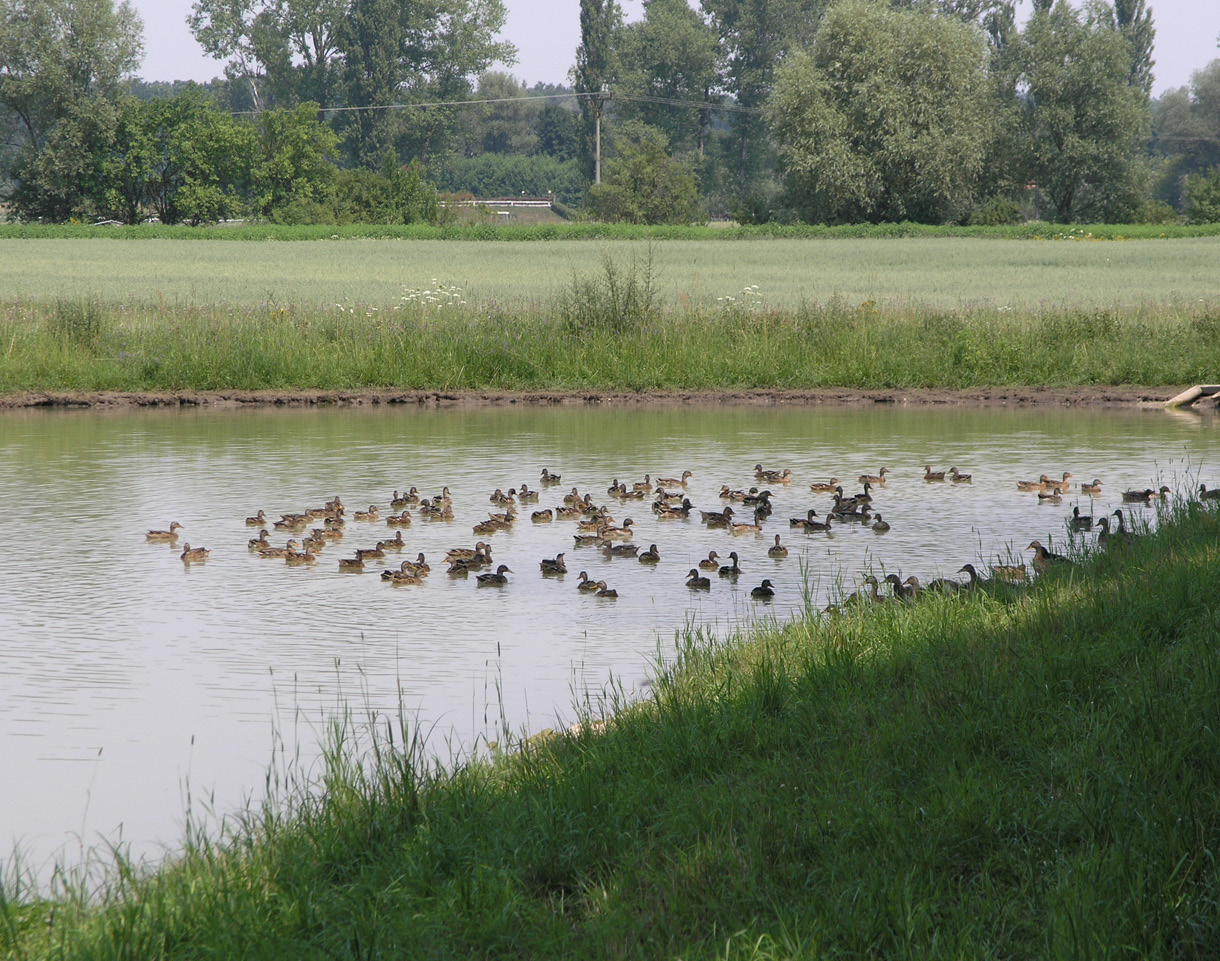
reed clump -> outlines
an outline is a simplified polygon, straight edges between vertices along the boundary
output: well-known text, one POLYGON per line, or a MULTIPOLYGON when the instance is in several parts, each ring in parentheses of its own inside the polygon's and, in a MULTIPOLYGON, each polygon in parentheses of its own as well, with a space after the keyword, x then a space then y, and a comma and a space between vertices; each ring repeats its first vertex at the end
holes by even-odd
POLYGON ((1220 886, 1220 756, 1216 720, 1220 691, 1220 608, 1215 604, 1214 572, 1220 559, 1220 511, 1189 501, 1164 514, 1159 530, 1039 577, 1028 590, 979 591, 878 605, 844 616, 758 624, 722 642, 690 634, 656 677, 652 697, 557 734, 536 736, 495 757, 444 771, 425 765, 402 728, 361 743, 348 725, 337 725, 325 770, 309 792, 269 801, 217 841, 192 836, 181 858, 147 877, 128 867, 99 892, 43 902, 8 891, 0 910, 0 948, 12 957, 353 957, 710 958, 1210 957, 1214 954, 1220 886))

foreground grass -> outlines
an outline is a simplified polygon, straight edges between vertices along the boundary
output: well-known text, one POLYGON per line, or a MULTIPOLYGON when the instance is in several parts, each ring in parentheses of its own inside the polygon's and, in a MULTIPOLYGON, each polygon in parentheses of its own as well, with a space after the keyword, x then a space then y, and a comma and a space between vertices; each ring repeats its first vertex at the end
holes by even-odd
POLYGON ((0 239, 0 301, 46 304, 62 298, 93 297, 107 304, 180 310, 269 306, 306 310, 330 309, 336 304, 384 309, 398 303, 405 288, 460 287, 467 301, 493 304, 503 312, 527 313, 552 309, 576 279, 600 272, 607 261, 622 266, 650 264, 657 303, 672 308, 716 309, 727 297, 742 299, 744 287, 767 309, 795 310, 811 304, 875 302, 886 307, 921 307, 942 310, 1129 310, 1150 305, 1171 307, 1216 301, 1215 265, 1220 261, 1220 236, 1117 242, 1043 242, 963 236, 887 238, 875 236, 822 240, 781 236, 752 237, 728 243, 718 239, 557 239, 544 243, 495 243, 474 239, 396 241, 359 238, 303 243, 141 238, 111 244, 89 239, 0 239))
POLYGON ((0 393, 31 391, 115 391, 357 389, 366 387, 439 390, 822 388, 960 388, 1010 386, 1160 385, 1209 382, 1220 367, 1220 304, 1126 310, 945 311, 841 303, 779 311, 746 302, 705 309, 647 307, 620 287, 617 292, 579 289, 550 307, 508 312, 488 305, 402 306, 398 309, 189 308, 175 311, 115 306, 90 299, 11 305, 0 314, 0 393))
POLYGON ((0 905, 0 947, 20 958, 380 957, 995 958, 1214 958, 1220 926, 1220 742, 1220 616, 1213 574, 1220 560, 1220 512, 1191 503, 1150 536, 1041 579, 1027 592, 938 597, 831 620, 811 616, 787 626, 761 625, 725 645, 688 644, 677 664, 657 678, 653 700, 623 708, 605 730, 591 724, 448 774, 425 774, 386 743, 361 765, 356 745, 340 736, 313 796, 297 793, 255 812, 221 845, 195 836, 180 860, 148 878, 125 871, 89 905, 83 891, 67 891, 60 902, 0 905))

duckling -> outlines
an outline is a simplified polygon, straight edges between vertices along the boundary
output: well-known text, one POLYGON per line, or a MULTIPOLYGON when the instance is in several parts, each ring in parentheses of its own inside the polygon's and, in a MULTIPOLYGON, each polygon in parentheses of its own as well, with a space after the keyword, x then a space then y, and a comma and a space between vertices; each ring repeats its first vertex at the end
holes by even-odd
POLYGON ((265 548, 258 551, 259 557, 270 559, 282 559, 286 557, 288 553, 297 551, 301 545, 295 540, 288 540, 285 548, 265 548))
POLYGON ((195 562, 202 562, 207 560, 210 552, 207 548, 192 548, 189 543, 185 543, 180 558, 184 563, 189 564, 195 562))
POLYGON ((540 483, 543 485, 552 485, 561 483, 561 475, 551 473, 548 469, 544 467, 541 473, 540 483))
POLYGON ((172 543, 178 540, 178 530, 184 529, 184 526, 175 521, 169 525, 169 530, 148 530, 145 535, 146 541, 153 543, 172 543))
POLYGON ((477 576, 477 586, 481 587, 490 586, 502 586, 507 584, 508 580, 505 574, 513 572, 506 565, 500 564, 495 572, 482 573, 477 576))
POLYGON ((264 527, 267 519, 264 511, 260 509, 256 515, 245 518, 245 525, 253 527, 264 527))
POLYGON ((598 590, 598 583, 590 579, 585 571, 582 570, 578 575, 579 580, 576 586, 578 591, 587 592, 592 592, 598 590))
POLYGON ((655 542, 645 551, 640 553, 638 557, 639 562, 643 564, 656 565, 660 560, 660 555, 655 542))
POLYGON ((877 533, 883 533, 888 532, 891 528, 890 524, 883 520, 881 513, 877 513, 875 516, 874 522, 871 526, 872 530, 877 533))
POLYGON ((555 558, 541 559, 540 566, 541 571, 544 576, 551 575, 559 575, 567 572, 564 552, 559 552, 555 558))
POLYGON ((718 571, 720 577, 735 578, 743 571, 739 566, 739 558, 736 551, 732 551, 729 556, 732 563, 728 565, 721 566, 718 571))
POLYGON ((248 540, 248 550, 255 551, 265 548, 269 548, 272 546, 268 536, 269 534, 268 530, 264 528, 259 533, 259 537, 248 540))
POLYGON ((353 515, 354 519, 358 521, 374 521, 379 519, 379 508, 375 505, 370 504, 368 511, 355 511, 353 515))
POLYGON ((396 531, 396 537, 388 540, 379 541, 377 545, 378 549, 383 551, 387 550, 400 551, 405 545, 401 529, 396 531))
POLYGON ((814 493, 832 493, 841 486, 838 477, 831 477, 828 483, 814 483, 810 485, 810 491, 814 493))
POLYGON ((1094 525, 1094 517, 1091 515, 1082 515, 1078 506, 1074 506, 1072 513, 1073 515, 1070 521, 1070 526, 1073 531, 1088 531, 1092 529, 1094 525))
POLYGON ((362 559, 357 556, 352 558, 340 558, 338 561, 338 568, 339 572, 358 573, 365 571, 365 566, 362 559))
POLYGON ((1202 482, 1199 486, 1199 498, 1201 501, 1220 500, 1220 489, 1209 489, 1202 482))
POLYGON ((657 486, 666 487, 675 487, 679 486, 684 487, 688 486, 689 479, 694 476, 693 472, 689 470, 684 470, 679 478, 657 478, 655 482, 657 486))
POLYGON ((1090 484, 1081 483, 1080 488, 1081 492, 1091 497, 1098 496, 1101 494, 1101 486, 1102 482, 1097 478, 1090 484))
POLYGON ((1040 573, 1054 565, 1069 565, 1073 562, 1064 555, 1054 553, 1050 551, 1037 540, 1033 540, 1026 549, 1035 551, 1033 562, 1034 569, 1040 573))
POLYGON ((963 474, 955 467, 950 467, 949 474, 954 484, 972 484, 972 474, 963 474))
POLYGON ((617 590, 609 588, 605 581, 598 581, 596 585, 597 589, 595 596, 600 598, 613 599, 618 599, 618 594, 617 590))
POLYGON ((685 585, 692 590, 710 590, 711 582, 708 577, 700 575, 698 569, 692 568, 689 572, 688 578, 685 585))
POLYGON ((888 473, 888 468, 882 467, 877 475, 860 475, 858 478, 858 483, 863 484, 867 483, 875 486, 884 487, 886 482, 885 478, 888 473))
POLYGON ((933 471, 930 465, 925 465, 925 471, 924 480, 930 482, 941 482, 945 480, 945 471, 933 471))
POLYGON ((774 538, 774 545, 768 549, 767 553, 769 557, 777 559, 787 558, 788 554, 788 549, 781 544, 781 536, 777 533, 774 538))
POLYGON ((698 563, 699 570, 718 571, 720 566, 717 552, 713 550, 709 552, 708 557, 698 563))
POLYGON ((758 599, 770 599, 774 597, 775 593, 772 583, 769 579, 764 579, 760 585, 751 590, 751 597, 758 599))
POLYGON ((551 523, 554 519, 554 511, 550 508, 543 510, 539 510, 531 512, 531 523, 551 523))

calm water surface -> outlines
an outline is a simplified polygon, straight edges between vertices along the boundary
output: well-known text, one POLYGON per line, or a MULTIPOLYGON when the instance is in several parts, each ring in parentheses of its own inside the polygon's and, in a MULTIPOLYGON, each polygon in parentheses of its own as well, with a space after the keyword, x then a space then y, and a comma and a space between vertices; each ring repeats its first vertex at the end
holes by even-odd
POLYGON ((1155 411, 911 410, 890 408, 396 409, 11 413, 0 416, 0 498, 8 507, 0 586, 0 851, 17 845, 35 869, 106 839, 124 839, 137 854, 154 853, 180 837, 187 799, 223 813, 258 795, 276 748, 309 764, 320 729, 342 704, 395 714, 400 694, 438 754, 498 734, 501 712, 512 730, 536 730, 572 720, 572 702, 616 679, 629 693, 643 689, 653 660, 687 624, 727 627, 757 617, 787 618, 803 607, 803 569, 819 605, 870 567, 928 578, 1018 552, 1034 537, 1061 545, 1075 494, 1056 508, 1015 490, 1015 481, 1070 470, 1078 481, 1101 477, 1106 492, 1092 507, 1098 515, 1116 508, 1122 488, 1203 481, 1220 487, 1220 436, 1215 418, 1155 411), (403 557, 423 551, 436 568, 446 548, 473 545, 472 525, 486 516, 492 489, 536 484, 544 465, 564 478, 526 510, 555 506, 573 485, 637 522, 636 544, 657 544, 663 559, 656 568, 573 546, 574 523, 530 524, 490 537, 497 560, 513 568, 510 587, 483 589, 435 570, 423 587, 391 587, 372 574, 339 574, 337 560, 394 533, 384 525, 351 521, 351 510, 387 504, 392 489, 452 490, 456 520, 449 523, 414 520, 403 557), (790 487, 773 486, 775 513, 762 536, 734 537, 691 520, 659 522, 644 501, 622 506, 605 496, 609 482, 694 471, 688 495, 700 509, 720 509, 720 486, 750 487, 757 462, 795 472, 790 487), (271 517, 321 504, 338 493, 349 510, 348 534, 309 569, 248 554, 246 517, 262 507, 271 517), (884 536, 851 524, 829 537, 789 531, 788 518, 831 503, 807 485, 836 475, 849 483, 886 465, 892 474, 874 503, 894 528, 884 536), (745 573, 735 585, 717 578, 709 595, 684 588, 685 574, 700 558, 736 549, 745 573), (175 548, 144 543, 143 531, 183 523, 183 541, 212 550, 208 563, 184 568, 175 548), (620 591, 617 602, 577 594, 576 573, 582 569, 620 591), (924 483, 924 463, 974 474, 970 486, 924 483), (543 579, 537 562, 566 550, 568 577, 543 579), (751 601, 749 591, 765 577, 775 582, 778 597, 768 606, 751 601), (776 532, 791 550, 784 562, 766 556, 776 532))

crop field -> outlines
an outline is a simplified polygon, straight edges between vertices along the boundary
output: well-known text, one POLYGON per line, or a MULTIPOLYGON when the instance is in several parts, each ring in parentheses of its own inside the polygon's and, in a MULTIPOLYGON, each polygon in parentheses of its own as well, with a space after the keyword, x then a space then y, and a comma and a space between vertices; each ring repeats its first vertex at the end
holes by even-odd
POLYGON ((555 240, 527 243, 496 243, 479 241, 342 239, 301 242, 197 240, 0 239, 0 303, 51 302, 64 297, 91 297, 104 303, 165 308, 288 307, 299 309, 395 305, 408 290, 427 290, 439 283, 460 288, 467 305, 490 302, 500 311, 548 307, 570 290, 575 278, 601 273, 607 263, 650 270, 661 306, 711 308, 731 298, 774 310, 824 304, 916 306, 944 311, 989 309, 1022 311, 1127 308, 1152 305, 1214 303, 1219 296, 1220 238, 1050 241, 960 237, 875 238, 826 240, 760 237, 739 240, 555 240))

